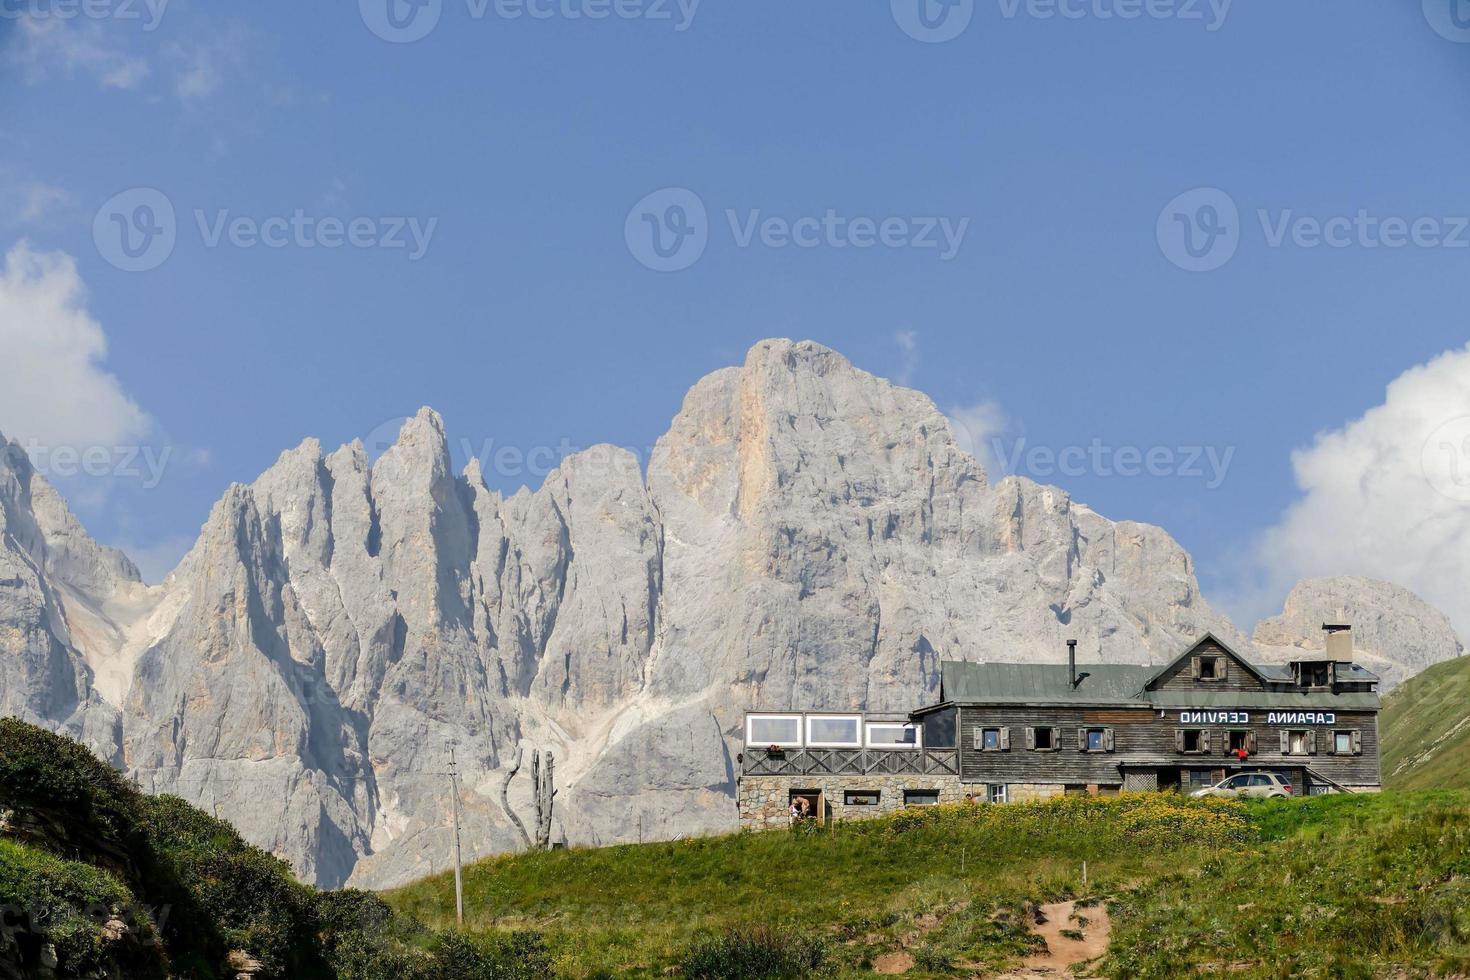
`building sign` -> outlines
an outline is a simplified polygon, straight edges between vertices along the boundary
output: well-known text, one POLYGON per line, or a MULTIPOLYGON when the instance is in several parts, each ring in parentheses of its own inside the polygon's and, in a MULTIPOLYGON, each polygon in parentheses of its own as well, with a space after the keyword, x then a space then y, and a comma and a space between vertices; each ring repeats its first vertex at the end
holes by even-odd
POLYGON ((1250 723, 1250 716, 1248 712, 1240 711, 1180 711, 1179 716, 1180 724, 1220 724, 1245 725, 1250 723))
POLYGON ((1266 720, 1268 725, 1332 725, 1336 723, 1335 712, 1293 711, 1269 712, 1266 720))

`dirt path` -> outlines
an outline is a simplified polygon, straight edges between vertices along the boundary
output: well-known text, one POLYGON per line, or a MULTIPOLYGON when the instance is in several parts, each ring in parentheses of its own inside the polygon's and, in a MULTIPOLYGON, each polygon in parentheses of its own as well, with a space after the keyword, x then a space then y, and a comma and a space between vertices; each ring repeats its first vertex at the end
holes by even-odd
POLYGON ((1078 909, 1075 902, 1062 902, 1039 907, 1044 921, 1031 927, 1033 932, 1046 942, 1046 953, 1027 957, 1018 968, 999 975, 996 980, 1021 980, 1025 978, 1048 977, 1057 980, 1091 976, 1083 965, 1105 954, 1111 933, 1111 923, 1104 905, 1099 904, 1078 909), (1063 931, 1081 933, 1081 939, 1063 935, 1063 931))

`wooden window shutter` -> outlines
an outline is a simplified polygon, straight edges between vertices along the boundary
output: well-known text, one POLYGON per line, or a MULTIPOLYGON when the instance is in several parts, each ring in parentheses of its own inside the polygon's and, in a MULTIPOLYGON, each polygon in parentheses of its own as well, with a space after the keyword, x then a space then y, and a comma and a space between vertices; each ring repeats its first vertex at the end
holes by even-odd
POLYGON ((983 749, 983 730, 977 727, 973 729, 973 747, 975 750, 979 750, 983 749))
POLYGON ((1352 751, 1354 755, 1362 755, 1362 732, 1359 730, 1354 730, 1351 734, 1352 751))
POLYGON ((1202 677, 1202 658, 1198 656, 1192 657, 1192 676, 1194 680, 1200 680, 1202 677))
POLYGON ((1110 727, 1103 729, 1103 746, 1105 751, 1109 752, 1113 752, 1115 748, 1114 729, 1110 727))
POLYGON ((1307 732, 1307 746, 1309 755, 1315 755, 1317 752, 1317 732, 1315 730, 1307 732))
POLYGON ((1002 727, 999 731, 999 746, 1002 751, 1010 751, 1010 727, 1002 727))
POLYGON ((1285 730, 1279 730, 1280 742, 1280 754, 1285 755, 1290 754, 1290 745, 1289 732, 1285 730))
POLYGON ((1036 747, 1036 729, 1033 727, 1025 727, 1025 745, 1027 750, 1034 750, 1036 747))
POLYGON ((1087 747, 1087 729, 1083 728, 1079 728, 1077 731, 1077 740, 1079 750, 1086 751, 1087 747))
POLYGON ((1256 731, 1248 731, 1246 737, 1246 748, 1249 753, 1256 754, 1258 743, 1256 731))
POLYGON ((1328 735, 1325 753, 1329 755, 1336 755, 1336 733, 1331 731, 1328 735))
POLYGON ((1211 753, 1211 738, 1212 732, 1209 730, 1204 730, 1200 732, 1200 747, 1201 753, 1207 755, 1211 753))
POLYGON ((1227 656, 1220 656, 1217 661, 1217 676, 1221 681, 1225 681, 1228 677, 1230 664, 1230 658, 1227 656))
POLYGON ((1176 729, 1175 734, 1176 752, 1183 753, 1184 751, 1184 731, 1181 729, 1176 729))

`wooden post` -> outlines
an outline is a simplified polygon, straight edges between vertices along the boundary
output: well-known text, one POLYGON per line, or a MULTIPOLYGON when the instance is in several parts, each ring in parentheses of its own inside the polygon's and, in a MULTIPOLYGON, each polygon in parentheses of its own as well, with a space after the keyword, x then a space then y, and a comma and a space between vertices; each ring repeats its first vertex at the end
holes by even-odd
POLYGON ((452 816, 454 839, 454 870, 456 913, 457 924, 461 929, 464 923, 460 828, 458 787, 454 743, 451 741, 449 770, 452 798, 452 816))

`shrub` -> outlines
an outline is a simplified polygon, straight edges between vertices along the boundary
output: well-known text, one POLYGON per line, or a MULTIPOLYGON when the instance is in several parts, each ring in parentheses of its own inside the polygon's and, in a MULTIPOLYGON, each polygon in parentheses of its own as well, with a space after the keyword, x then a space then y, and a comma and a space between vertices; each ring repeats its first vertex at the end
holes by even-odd
POLYGON ((704 980, 775 980, 808 976, 820 969, 825 958, 825 944, 818 938, 780 932, 770 927, 730 929, 723 934, 701 938, 693 943, 681 959, 682 976, 704 980))

